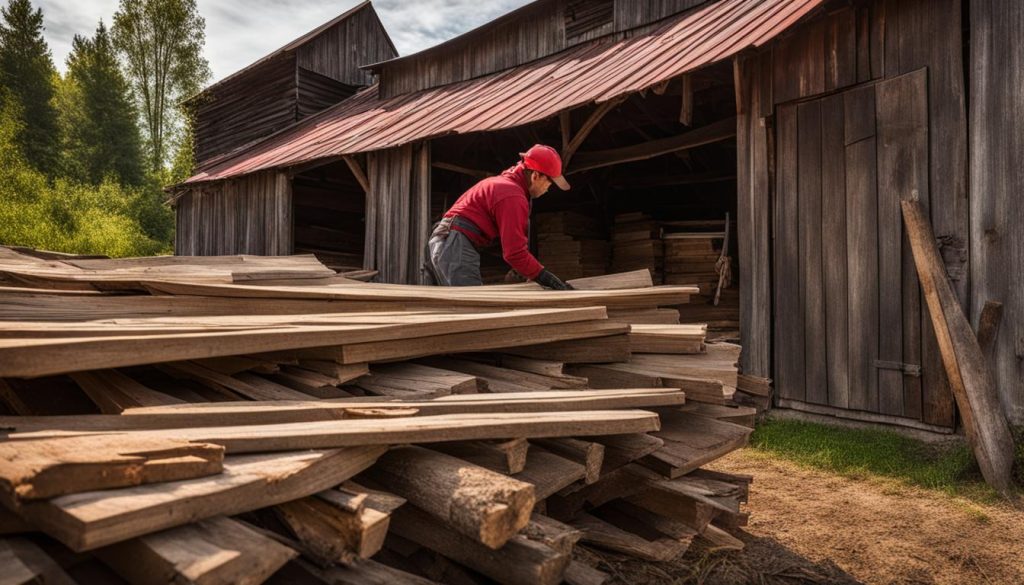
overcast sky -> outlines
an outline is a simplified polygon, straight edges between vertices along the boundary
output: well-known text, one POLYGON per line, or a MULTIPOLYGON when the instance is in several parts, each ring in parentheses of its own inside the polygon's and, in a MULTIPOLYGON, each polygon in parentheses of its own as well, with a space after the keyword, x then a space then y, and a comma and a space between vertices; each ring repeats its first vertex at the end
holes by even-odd
MULTIPOLYGON (((359 0, 198 0, 199 11, 206 21, 206 57, 210 63, 215 81, 249 64, 357 4, 359 0)), ((374 0, 373 4, 401 55, 406 55, 446 40, 527 3, 530 0, 374 0)), ((101 18, 109 27, 120 0, 32 0, 44 13, 45 37, 52 51, 55 64, 63 72, 74 34, 91 35, 101 18)))

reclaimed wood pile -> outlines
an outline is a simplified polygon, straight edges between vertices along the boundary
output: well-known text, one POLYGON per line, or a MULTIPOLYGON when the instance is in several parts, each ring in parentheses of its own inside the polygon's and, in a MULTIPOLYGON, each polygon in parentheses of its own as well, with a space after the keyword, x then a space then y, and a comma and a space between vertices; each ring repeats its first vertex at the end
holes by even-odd
POLYGON ((697 539, 723 549, 743 546, 729 531, 746 523, 745 502, 751 478, 707 470, 704 466, 746 443, 755 409, 735 405, 737 345, 705 343, 703 327, 665 323, 696 289, 689 287, 620 287, 645 280, 638 274, 579 281, 579 291, 554 292, 521 285, 456 289, 359 283, 332 276, 306 258, 192 258, 82 261, 33 258, 4 248, 0 253, 0 429, 0 563, 9 582, 250 583, 427 583, 594 584, 609 579, 606 573, 573 557, 579 546, 652 561, 675 560, 697 539))
POLYGON ((662 240, 662 229, 659 223, 649 216, 639 212, 615 215, 612 230, 612 271, 617 272, 645 269, 650 271, 656 284, 662 284, 664 280, 664 244, 662 240))
POLYGON ((739 321, 739 289, 732 286, 735 267, 733 257, 724 246, 727 233, 723 231, 708 231, 707 227, 721 230, 725 222, 691 222, 671 222, 665 226, 664 240, 665 252, 664 262, 665 284, 691 285, 700 287, 700 294, 692 296, 690 303, 680 307, 681 322, 706 324, 714 339, 738 339, 739 321))
POLYGON ((598 219, 575 212, 562 211, 536 214, 532 221, 533 229, 537 235, 538 251, 538 259, 547 269, 564 279, 573 279, 603 275, 608 272, 609 247, 606 230, 598 219))

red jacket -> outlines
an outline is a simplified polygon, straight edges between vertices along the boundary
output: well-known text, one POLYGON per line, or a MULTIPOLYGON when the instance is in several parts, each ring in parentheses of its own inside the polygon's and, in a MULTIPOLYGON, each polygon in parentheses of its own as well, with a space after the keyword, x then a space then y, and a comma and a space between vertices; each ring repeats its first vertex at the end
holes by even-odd
POLYGON ((529 251, 527 230, 530 210, 530 199, 523 165, 519 163, 496 177, 490 177, 479 182, 460 196, 444 217, 458 216, 468 220, 480 228, 482 236, 455 225, 451 228, 464 234, 477 246, 487 246, 496 238, 500 239, 504 261, 521 275, 533 281, 544 268, 529 251))

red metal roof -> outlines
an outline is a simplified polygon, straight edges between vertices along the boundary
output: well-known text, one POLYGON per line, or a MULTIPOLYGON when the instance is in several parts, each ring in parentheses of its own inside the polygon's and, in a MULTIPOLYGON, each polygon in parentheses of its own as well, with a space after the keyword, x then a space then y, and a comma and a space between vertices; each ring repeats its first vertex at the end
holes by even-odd
POLYGON ((746 48, 760 46, 819 6, 825 0, 723 0, 671 18, 649 34, 615 42, 601 41, 577 46, 534 62, 488 76, 380 100, 375 85, 337 105, 208 166, 206 170, 188 179, 185 184, 219 180, 268 169, 291 166, 329 157, 378 150, 445 135, 505 129, 545 119, 566 109, 608 100, 645 89, 686 72, 729 57, 746 48))

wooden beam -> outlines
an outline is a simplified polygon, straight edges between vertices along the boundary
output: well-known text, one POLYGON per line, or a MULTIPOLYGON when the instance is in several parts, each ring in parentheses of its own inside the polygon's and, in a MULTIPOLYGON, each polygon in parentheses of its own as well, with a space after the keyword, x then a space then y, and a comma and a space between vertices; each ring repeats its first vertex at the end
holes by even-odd
POLYGON ((464 167, 459 165, 439 161, 435 161, 430 164, 434 168, 445 170, 469 176, 478 179, 484 179, 495 175, 486 171, 464 167))
POLYGON ((498 549, 527 524, 535 502, 533 485, 500 474, 445 454, 419 447, 409 446, 394 449, 380 458, 367 475, 388 490, 404 498, 417 507, 437 517, 449 528, 492 549, 498 549))
POLYGON ((724 141, 736 136, 736 118, 732 117, 687 132, 676 136, 625 147, 599 151, 581 152, 577 155, 576 163, 567 173, 572 174, 619 164, 647 159, 704 145, 724 141))
POLYGON ((572 131, 571 126, 571 110, 567 110, 560 112, 559 117, 562 145, 561 151, 565 152, 566 151, 571 141, 571 135, 572 131))
POLYGON ((692 126, 693 120, 693 83, 692 76, 688 74, 684 74, 681 78, 682 83, 681 104, 679 122, 687 127, 692 126))
POLYGON ((903 200, 901 204, 906 228, 913 252, 914 259, 945 369, 958 406, 967 436, 986 481, 998 491, 1008 496, 1013 488, 1012 470, 1014 454, 1013 439, 984 355, 954 292, 938 250, 934 233, 925 210, 920 202, 903 200))
POLYGON ((342 158, 348 166, 356 180, 366 193, 370 193, 370 183, 365 172, 359 162, 354 156, 347 155, 342 158))
POLYGON ((570 162, 578 149, 604 116, 627 99, 625 95, 600 104, 591 114, 577 132, 563 149, 561 156, 563 165, 563 169, 568 169, 570 162))

